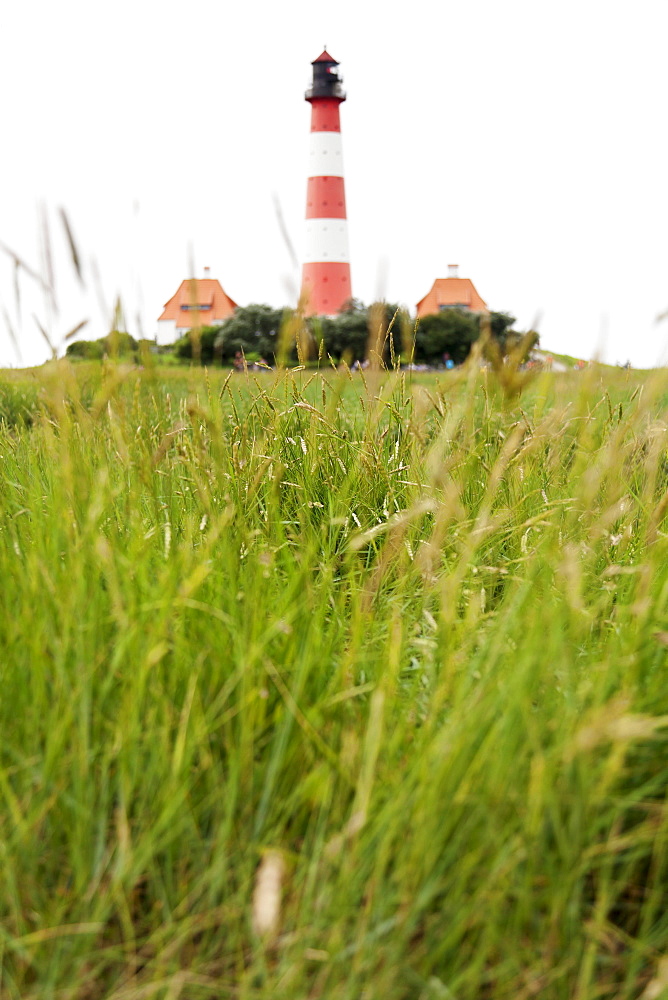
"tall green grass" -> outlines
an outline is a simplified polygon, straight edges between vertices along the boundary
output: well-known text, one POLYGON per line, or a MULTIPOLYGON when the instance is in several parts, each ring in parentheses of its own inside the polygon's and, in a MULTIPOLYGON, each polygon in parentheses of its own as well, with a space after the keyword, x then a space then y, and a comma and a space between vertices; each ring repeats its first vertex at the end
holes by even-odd
POLYGON ((0 995, 3 999, 288 998, 422 1000, 651 998, 667 995, 667 815, 668 473, 665 375, 544 375, 518 394, 472 364, 460 374, 409 381, 405 373, 286 372, 238 375, 47 365, 30 422, 0 423, 0 694, 0 995))

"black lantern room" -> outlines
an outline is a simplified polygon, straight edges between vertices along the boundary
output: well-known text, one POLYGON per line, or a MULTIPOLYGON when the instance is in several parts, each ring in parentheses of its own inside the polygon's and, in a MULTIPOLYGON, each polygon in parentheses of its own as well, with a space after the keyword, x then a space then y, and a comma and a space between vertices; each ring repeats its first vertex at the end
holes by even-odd
POLYGON ((342 79, 339 75, 338 69, 339 63, 330 56, 325 49, 318 58, 312 62, 313 70, 313 79, 312 84, 305 93, 305 100, 310 102, 314 99, 322 98, 343 101, 347 98, 342 86, 342 79))

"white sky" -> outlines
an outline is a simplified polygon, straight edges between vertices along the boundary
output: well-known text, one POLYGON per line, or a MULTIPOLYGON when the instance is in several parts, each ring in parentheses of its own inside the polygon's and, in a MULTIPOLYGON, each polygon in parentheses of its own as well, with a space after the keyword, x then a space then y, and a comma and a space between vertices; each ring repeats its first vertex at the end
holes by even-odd
POLYGON ((544 348, 645 367, 666 359, 668 320, 655 321, 668 307, 667 84, 668 0, 542 0, 474 0, 398 3, 356 0, 257 2, 116 0, 112 5, 74 0, 23 0, 4 9, 0 80, 5 126, 0 211, 0 239, 35 269, 45 274, 41 214, 50 232, 58 312, 53 311, 33 280, 23 274, 17 304, 12 260, 0 253, 0 302, 19 338, 19 359, 0 310, 0 365, 43 362, 49 353, 32 313, 57 341, 80 320, 88 317, 87 339, 107 333, 114 296, 121 294, 130 333, 153 337, 157 316, 193 263, 198 276, 206 264, 236 302, 294 303, 299 278, 279 231, 275 198, 299 253, 303 228, 310 107, 302 98, 323 43, 340 63, 349 99, 341 109, 354 295, 369 303, 379 295, 412 308, 454 261, 494 309, 511 311, 523 330, 537 322, 544 348), (84 261, 84 290, 76 282, 58 213, 65 206, 84 261), (101 276, 102 296, 95 290, 94 259, 101 276))

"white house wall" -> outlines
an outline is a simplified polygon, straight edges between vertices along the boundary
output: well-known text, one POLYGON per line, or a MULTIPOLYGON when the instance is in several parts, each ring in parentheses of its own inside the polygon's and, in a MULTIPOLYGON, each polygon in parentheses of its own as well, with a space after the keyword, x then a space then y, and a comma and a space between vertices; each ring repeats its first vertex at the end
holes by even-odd
POLYGON ((175 320, 162 320, 157 322, 157 329, 156 340, 159 346, 165 346, 174 343, 177 338, 176 328, 176 324, 175 320))

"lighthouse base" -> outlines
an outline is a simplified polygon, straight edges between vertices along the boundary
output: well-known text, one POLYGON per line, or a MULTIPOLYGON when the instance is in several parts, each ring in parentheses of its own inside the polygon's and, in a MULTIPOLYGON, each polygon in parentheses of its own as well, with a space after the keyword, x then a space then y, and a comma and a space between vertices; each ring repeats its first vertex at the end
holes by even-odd
POLYGON ((310 316, 314 315, 333 316, 341 312, 352 297, 350 270, 350 263, 312 262, 303 265, 302 278, 302 302, 305 315, 310 316))

